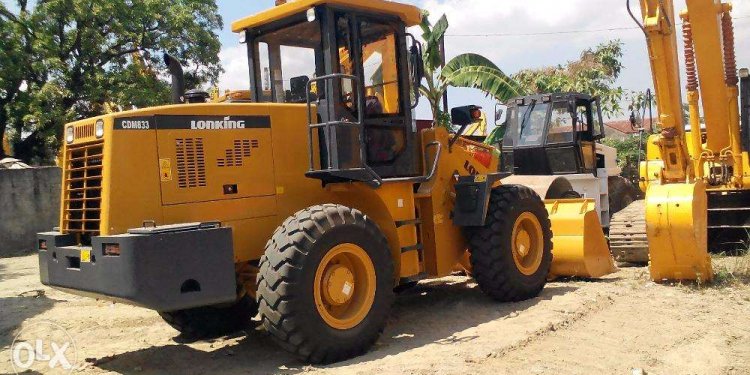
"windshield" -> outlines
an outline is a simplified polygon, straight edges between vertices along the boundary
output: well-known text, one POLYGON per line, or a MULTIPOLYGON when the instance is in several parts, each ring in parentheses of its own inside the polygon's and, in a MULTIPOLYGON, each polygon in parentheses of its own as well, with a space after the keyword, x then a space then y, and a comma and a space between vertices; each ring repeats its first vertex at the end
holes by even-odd
POLYGON ((545 103, 538 104, 535 102, 529 105, 523 106, 519 106, 516 113, 519 130, 519 140, 517 146, 542 145, 544 131, 549 104, 545 103))

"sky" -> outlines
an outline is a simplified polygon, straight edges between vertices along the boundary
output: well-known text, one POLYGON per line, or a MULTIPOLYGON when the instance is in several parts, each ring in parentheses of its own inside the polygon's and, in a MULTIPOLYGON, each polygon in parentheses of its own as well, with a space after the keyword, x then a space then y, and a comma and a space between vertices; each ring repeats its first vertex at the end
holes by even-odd
MULTIPOLYGON (((508 75, 523 69, 561 64, 577 59, 583 50, 613 39, 620 39, 624 44, 623 71, 617 84, 627 90, 642 91, 653 86, 644 36, 628 15, 625 0, 401 0, 428 10, 433 22, 443 14, 447 15, 450 24, 446 39, 447 58, 469 52, 477 53, 489 58, 508 75), (476 35, 501 34, 489 36, 476 35)), ((236 34, 231 33, 232 21, 274 6, 274 0, 239 1, 235 0, 218 0, 219 9, 224 21, 224 28, 220 33, 222 48, 220 56, 225 71, 219 83, 221 89, 245 89, 248 85, 246 54, 236 34)), ((750 67, 750 6, 750 0, 734 0, 734 10, 737 57, 740 67, 750 67)), ((495 103, 476 89, 453 89, 449 91, 449 107, 471 104, 481 105, 491 113, 495 103)), ((431 118, 428 106, 422 105, 417 109, 417 118, 431 118)), ((677 12, 685 7, 685 0, 675 0, 675 8, 677 12)), ((640 14, 639 1, 632 0, 633 13, 640 14)), ((678 45, 682 46, 681 33, 678 33, 678 45)), ((620 118, 628 116, 624 112, 620 118)))

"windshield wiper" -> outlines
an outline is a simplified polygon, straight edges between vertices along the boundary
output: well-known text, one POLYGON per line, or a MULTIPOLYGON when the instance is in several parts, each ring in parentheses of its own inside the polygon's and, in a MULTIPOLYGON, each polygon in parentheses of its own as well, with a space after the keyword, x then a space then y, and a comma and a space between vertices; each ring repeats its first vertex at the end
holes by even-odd
POLYGON ((532 102, 530 106, 528 106, 524 113, 522 117, 522 122, 519 131, 519 136, 522 136, 528 120, 530 118, 530 114, 531 112, 534 108, 536 104, 536 100, 532 100, 532 102))

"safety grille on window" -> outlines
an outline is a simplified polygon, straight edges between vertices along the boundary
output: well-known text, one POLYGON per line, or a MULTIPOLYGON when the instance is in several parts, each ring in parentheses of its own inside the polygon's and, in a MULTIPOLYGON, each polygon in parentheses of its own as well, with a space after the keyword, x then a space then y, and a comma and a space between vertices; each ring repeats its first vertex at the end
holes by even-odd
POLYGON ((91 245, 91 237, 99 235, 100 231, 101 199, 103 162, 103 141, 69 146, 66 152, 64 170, 64 207, 62 227, 64 233, 71 233, 76 235, 80 244, 85 245, 91 245))
POLYGON ((176 152, 178 179, 178 187, 185 188, 206 187, 206 182, 205 159, 203 142, 203 138, 178 138, 176 141, 176 152))
POLYGON ((257 140, 241 139, 243 140, 234 140, 233 147, 225 150, 225 158, 217 158, 217 167, 238 167, 243 166, 243 158, 251 157, 251 148, 259 148, 259 141, 257 140))

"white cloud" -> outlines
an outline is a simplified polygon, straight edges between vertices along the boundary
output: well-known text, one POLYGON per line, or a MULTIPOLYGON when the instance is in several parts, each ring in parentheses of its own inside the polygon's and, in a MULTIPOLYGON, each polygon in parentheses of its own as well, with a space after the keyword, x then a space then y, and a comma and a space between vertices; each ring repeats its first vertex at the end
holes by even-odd
POLYGON ((227 89, 237 90, 249 88, 249 70, 247 60, 247 50, 245 44, 230 46, 224 46, 219 55, 221 63, 225 71, 221 76, 219 80, 219 87, 221 92, 227 89))

